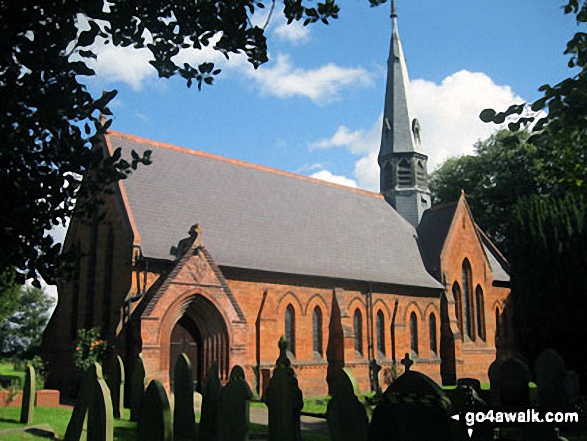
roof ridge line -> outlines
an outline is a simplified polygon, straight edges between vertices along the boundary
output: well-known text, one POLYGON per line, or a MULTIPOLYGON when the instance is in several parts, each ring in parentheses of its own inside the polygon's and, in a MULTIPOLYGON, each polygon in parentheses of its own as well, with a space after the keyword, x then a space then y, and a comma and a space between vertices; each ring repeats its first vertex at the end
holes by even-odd
POLYGON ((108 130, 106 136, 112 136, 121 138, 166 149, 229 163, 247 168, 268 172, 283 176, 304 180, 309 182, 341 189, 364 195, 381 199, 385 199, 382 194, 367 190, 350 187, 291 172, 285 171, 262 165, 255 164, 241 160, 233 159, 202 151, 179 146, 172 144, 153 140, 134 135, 124 133, 112 130, 108 130))

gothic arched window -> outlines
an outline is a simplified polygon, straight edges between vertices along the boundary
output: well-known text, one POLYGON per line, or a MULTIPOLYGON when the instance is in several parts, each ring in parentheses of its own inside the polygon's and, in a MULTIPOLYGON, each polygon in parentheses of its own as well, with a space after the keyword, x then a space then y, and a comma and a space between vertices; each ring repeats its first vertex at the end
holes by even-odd
POLYGON ((499 338, 501 330, 500 325, 501 327, 500 318, 500 313, 498 308, 496 308, 495 311, 495 329, 496 339, 499 338))
POLYGON ((429 317, 429 328, 430 348, 431 352, 435 355, 438 353, 437 348, 437 332, 436 317, 434 313, 431 313, 429 317))
POLYGON ((286 307, 285 316, 285 333, 287 341, 287 349, 294 357, 296 352, 295 329, 296 325, 295 320, 295 311, 292 305, 290 304, 286 307))
POLYGON ((379 310, 376 316, 376 323, 377 341, 377 345, 378 351, 381 356, 385 357, 386 353, 385 336, 385 327, 383 311, 379 310))
POLYGON ((418 323, 417 318, 415 312, 412 312, 410 316, 410 334, 411 352, 416 355, 418 354, 418 323))
POLYGON ((464 318, 466 334, 471 340, 475 341, 474 316, 474 306, 472 294, 472 286, 471 267, 468 259, 464 259, 462 266, 462 281, 463 289, 464 311, 464 318))
POLYGON ((475 298, 476 296, 476 305, 477 331, 479 336, 481 340, 485 341, 486 337, 485 316, 483 290, 479 284, 476 289, 475 298))
POLYGON ((363 355, 363 350, 362 327, 362 315, 359 309, 356 309, 354 315, 354 342, 355 350, 357 354, 363 355))
POLYGON ((322 321, 322 313, 320 307, 316 306, 313 312, 313 350, 315 355, 323 356, 322 321))
POLYGON ((462 302, 462 296, 460 287, 458 283, 459 282, 455 282, 452 287, 452 291, 455 303, 455 313, 459 329, 459 330, 463 336, 463 325, 462 302))

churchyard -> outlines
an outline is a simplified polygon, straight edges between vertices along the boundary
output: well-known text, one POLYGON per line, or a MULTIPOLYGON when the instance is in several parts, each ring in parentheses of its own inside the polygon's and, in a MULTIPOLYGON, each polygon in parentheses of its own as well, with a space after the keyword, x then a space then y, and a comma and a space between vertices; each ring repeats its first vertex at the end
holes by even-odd
POLYGON ((544 350, 535 361, 532 373, 522 361, 515 359, 493 363, 489 368, 490 387, 486 389, 476 379, 460 378, 456 387, 441 387, 417 369, 407 355, 402 361, 404 372, 381 392, 370 396, 361 395, 350 370, 342 369, 337 375, 329 398, 314 400, 312 408, 304 408, 305 401, 286 351, 285 338, 279 341, 280 352, 269 384, 260 401, 254 396, 240 366, 234 366, 225 385, 220 384, 217 366, 213 363, 202 389, 201 403, 195 404, 192 370, 188 357, 181 354, 174 369, 173 395, 169 396, 159 380, 147 381, 141 355, 135 361, 130 378, 126 378, 121 357, 114 358, 104 372, 98 362, 88 368, 75 406, 46 407, 35 403, 36 390, 35 369, 30 365, 25 369, 20 407, 0 407, 0 440, 62 439, 67 441, 92 440, 153 440, 170 441, 197 440, 234 441, 251 439, 319 441, 448 440, 587 440, 587 426, 584 414, 585 398, 580 395, 577 374, 567 370, 561 357, 552 350, 544 350), (579 421, 545 424, 531 423, 531 412, 562 411, 576 412, 579 421), (498 411, 515 412, 520 420, 516 424, 499 421, 498 411), (266 413, 267 424, 251 424, 250 414, 266 413), (314 431, 306 419, 310 413, 323 429, 314 431), (485 415, 486 423, 480 424, 479 415, 485 415), (130 394, 125 401, 125 391, 130 394))

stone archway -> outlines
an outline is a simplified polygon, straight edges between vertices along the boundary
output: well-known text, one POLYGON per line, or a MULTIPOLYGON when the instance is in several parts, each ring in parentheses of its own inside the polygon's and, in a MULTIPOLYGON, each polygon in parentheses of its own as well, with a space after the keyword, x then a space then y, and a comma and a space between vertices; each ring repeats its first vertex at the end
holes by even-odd
POLYGON ((192 364, 194 379, 194 386, 196 390, 200 391, 212 362, 216 362, 218 366, 218 373, 222 382, 228 378, 230 364, 229 355, 229 337, 227 327, 223 316, 213 303, 199 293, 189 297, 184 313, 174 325, 169 336, 170 341, 169 360, 169 375, 171 386, 174 382, 173 373, 176 360, 182 352, 186 352, 192 364))

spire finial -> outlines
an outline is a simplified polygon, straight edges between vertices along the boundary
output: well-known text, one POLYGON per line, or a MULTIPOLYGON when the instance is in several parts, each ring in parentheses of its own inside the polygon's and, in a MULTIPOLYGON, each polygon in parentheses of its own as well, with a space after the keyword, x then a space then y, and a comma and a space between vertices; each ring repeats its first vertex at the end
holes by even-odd
POLYGON ((391 0, 391 18, 396 18, 397 16, 395 5, 395 0, 391 0))

